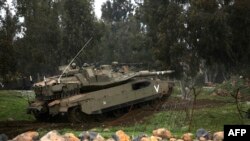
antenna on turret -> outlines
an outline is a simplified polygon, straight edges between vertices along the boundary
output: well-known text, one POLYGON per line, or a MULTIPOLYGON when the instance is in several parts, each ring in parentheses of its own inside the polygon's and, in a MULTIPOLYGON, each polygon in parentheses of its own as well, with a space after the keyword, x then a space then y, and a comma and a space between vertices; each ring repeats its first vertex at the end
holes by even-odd
POLYGON ((67 66, 63 71, 61 75, 60 75, 58 79, 58 83, 60 83, 60 80, 63 74, 64 74, 71 64, 71 63, 75 62, 74 61, 83 50, 89 43, 92 39, 92 36, 85 44, 81 49, 70 62, 67 66))

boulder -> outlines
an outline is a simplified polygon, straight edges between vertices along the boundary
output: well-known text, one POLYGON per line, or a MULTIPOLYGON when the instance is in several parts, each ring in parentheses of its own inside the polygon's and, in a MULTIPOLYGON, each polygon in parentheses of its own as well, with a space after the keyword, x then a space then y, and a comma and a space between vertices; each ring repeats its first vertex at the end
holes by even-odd
POLYGON ((193 141, 193 134, 191 133, 186 133, 182 135, 182 139, 185 141, 193 141))
POLYGON ((79 137, 81 140, 82 141, 93 141, 96 137, 98 133, 91 131, 83 131, 79 136, 79 137))
POLYGON ((154 136, 152 136, 148 137, 148 136, 144 134, 142 135, 141 135, 133 139, 133 141, 161 141, 162 139, 162 138, 154 136))
POLYGON ((105 138, 103 137, 98 133, 96 137, 93 141, 105 141, 105 138))
POLYGON ((153 136, 151 136, 150 139, 150 141, 161 141, 163 139, 161 137, 153 136))
POLYGON ((169 141, 176 141, 178 139, 174 138, 170 138, 169 141))
POLYGON ((82 132, 79 136, 81 139, 81 141, 105 141, 105 139, 98 133, 90 131, 86 131, 82 132))
POLYGON ((120 141, 130 141, 130 138, 124 131, 120 130, 116 132, 115 135, 118 136, 119 140, 120 141))
POLYGON ((207 141, 207 139, 203 137, 201 137, 200 136, 199 141, 207 141))
POLYGON ((120 139, 118 138, 120 137, 115 134, 113 134, 112 137, 115 141, 119 141, 120 139))
POLYGON ((202 128, 201 128, 197 130, 196 134, 196 138, 199 139, 201 138, 199 137, 203 137, 207 140, 210 139, 210 135, 209 132, 202 128))
POLYGON ((40 139, 40 141, 66 141, 66 139, 55 130, 53 130, 49 132, 40 139))
POLYGON ((132 139, 132 141, 145 141, 149 140, 147 135, 146 134, 142 134, 132 139))
POLYGON ((229 95, 227 91, 223 89, 219 88, 218 90, 217 88, 216 94, 220 96, 228 96, 229 95))
POLYGON ((90 129, 91 132, 96 132, 98 130, 95 128, 90 129))
POLYGON ((104 128, 103 131, 106 132, 110 132, 110 129, 108 128, 104 128))
POLYGON ((213 135, 213 141, 223 141, 224 137, 224 132, 222 131, 218 131, 220 132, 215 132, 213 135))
POLYGON ((39 133, 34 131, 30 131, 23 133, 17 136, 13 139, 11 140, 16 141, 32 141, 38 139, 39 133))
POLYGON ((151 141, 149 137, 143 137, 138 141, 151 141))
POLYGON ((80 141, 80 139, 76 137, 73 133, 66 133, 62 136, 67 140, 65 141, 80 141))
POLYGON ((153 136, 155 136, 163 138, 168 138, 168 139, 172 137, 172 135, 170 131, 164 128, 158 128, 160 129, 153 130, 153 136))
POLYGON ((109 138, 105 141, 117 141, 113 138, 109 138))
POLYGON ((8 139, 7 135, 3 134, 0 134, 0 141, 7 141, 8 139))
POLYGON ((217 93, 214 92, 209 95, 213 96, 217 96, 217 93))

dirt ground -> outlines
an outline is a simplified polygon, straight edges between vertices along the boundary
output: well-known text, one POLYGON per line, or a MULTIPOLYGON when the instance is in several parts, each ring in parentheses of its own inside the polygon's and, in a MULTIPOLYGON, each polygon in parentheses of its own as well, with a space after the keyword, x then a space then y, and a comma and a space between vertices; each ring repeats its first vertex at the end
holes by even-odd
MULTIPOLYGON (((118 118, 108 119, 103 120, 105 121, 97 122, 91 122, 87 124, 85 123, 76 124, 70 123, 61 122, 57 123, 53 122, 48 123, 32 121, 0 121, 0 133, 4 133, 10 138, 12 138, 21 133, 32 130, 35 131, 39 129, 47 129, 56 130, 60 129, 69 128, 75 130, 88 130, 95 127, 106 126, 108 127, 113 126, 132 125, 139 121, 140 122, 144 122, 144 121, 147 117, 151 116, 155 113, 165 110, 185 110, 185 108, 189 108, 192 105, 190 101, 183 100, 179 99, 175 98, 177 99, 172 99, 172 100, 162 104, 161 107, 148 107, 148 106, 140 108, 131 108, 129 112, 118 118)), ((225 102, 218 101, 212 100, 204 99, 202 100, 198 100, 196 106, 196 108, 200 108, 211 107, 219 106, 225 104, 225 102)))

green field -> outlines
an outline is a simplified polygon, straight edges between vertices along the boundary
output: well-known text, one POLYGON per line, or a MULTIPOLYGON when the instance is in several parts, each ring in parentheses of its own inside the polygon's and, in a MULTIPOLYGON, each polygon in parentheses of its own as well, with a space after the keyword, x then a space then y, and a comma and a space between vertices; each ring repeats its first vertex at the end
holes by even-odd
POLYGON ((11 120, 28 120, 28 121, 33 120, 35 119, 31 116, 26 114, 26 109, 28 105, 28 94, 24 93, 26 92, 18 91, 12 91, 2 90, 4 91, 0 91, 0 106, 1 110, 0 111, 0 121, 11 120))
MULTIPOLYGON (((191 132, 195 133, 196 129, 203 128, 212 132, 220 130, 223 130, 223 125, 228 124, 250 124, 250 118, 249 120, 244 113, 244 119, 240 120, 234 103, 232 103, 233 99, 229 98, 225 98, 218 96, 210 96, 210 91, 205 90, 199 95, 199 99, 212 99, 216 100, 227 101, 228 103, 221 106, 210 108, 202 108, 194 110, 193 122, 191 127, 191 132)), ((188 131, 188 121, 186 117, 186 112, 183 110, 170 110, 168 111, 159 112, 148 117, 144 122, 136 121, 134 125, 109 127, 109 131, 104 131, 104 128, 96 127, 94 131, 100 132, 104 137, 108 137, 116 131, 122 129, 130 135, 135 136, 141 133, 151 134, 152 130, 157 128, 164 127, 170 130, 174 135, 179 136, 184 133, 188 131)), ((10 120, 10 118, 13 120, 23 120, 34 121, 34 118, 31 116, 26 114, 26 108, 28 104, 28 100, 27 95, 17 91, 0 91, 0 105, 1 109, 0 116, 0 120, 3 121, 10 120)), ((59 131, 60 133, 71 132, 78 134, 82 131, 73 131, 75 130, 65 128, 59 131)), ((243 109, 247 109, 250 108, 250 102, 247 101, 242 103, 243 109)), ((53 129, 39 129, 38 131, 43 134, 53 129)), ((178 94, 180 90, 176 89, 175 90, 170 100, 178 94)))

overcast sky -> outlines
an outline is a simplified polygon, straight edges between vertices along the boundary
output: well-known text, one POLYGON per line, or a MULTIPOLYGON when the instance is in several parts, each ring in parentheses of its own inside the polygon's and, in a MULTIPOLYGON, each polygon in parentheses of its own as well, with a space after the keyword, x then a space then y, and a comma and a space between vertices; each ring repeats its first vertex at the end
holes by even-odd
MULTIPOLYGON (((100 19, 101 17, 101 5, 108 0, 94 0, 94 10, 97 18, 100 19)), ((14 9, 13 5, 11 4, 12 0, 7 0, 7 3, 12 7, 10 8, 14 9)), ((0 15, 4 15, 3 14, 2 12, 4 11, 0 11, 0 15)), ((14 10, 12 10, 13 15, 14 14, 14 10)), ((133 4, 135 2, 132 0, 133 4)))
MULTIPOLYGON (((97 17, 98 18, 100 19, 101 15, 101 5, 108 0, 94 0, 94 10, 97 17)), ((11 5, 12 0, 7 0, 7 2, 11 7, 13 9, 12 3, 11 5)), ((4 11, 0 11, 0 15, 4 14, 2 12, 4 11)), ((14 11, 12 11, 13 13, 14 15, 14 11)))
POLYGON ((101 19, 100 18, 101 16, 101 5, 106 1, 108 0, 95 0, 94 5, 95 15, 96 13, 97 18, 101 19))

